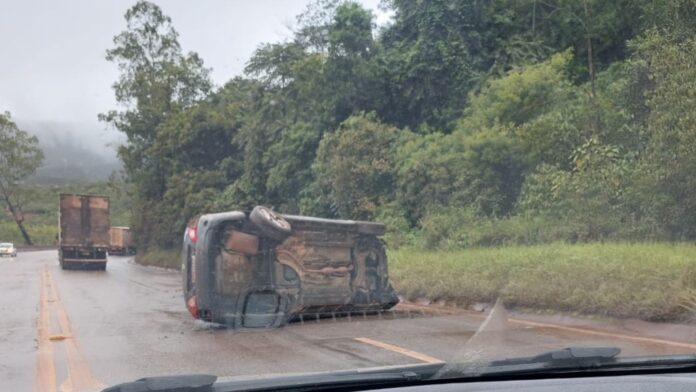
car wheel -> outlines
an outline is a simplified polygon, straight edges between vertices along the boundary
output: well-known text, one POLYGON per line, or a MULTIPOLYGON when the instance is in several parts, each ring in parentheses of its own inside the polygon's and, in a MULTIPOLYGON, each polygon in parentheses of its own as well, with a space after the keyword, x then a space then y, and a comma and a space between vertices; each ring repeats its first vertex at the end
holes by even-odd
POLYGON ((290 224, 281 215, 277 214, 268 208, 263 206, 256 206, 250 214, 250 220, 264 235, 278 241, 282 241, 292 234, 292 230, 290 224))

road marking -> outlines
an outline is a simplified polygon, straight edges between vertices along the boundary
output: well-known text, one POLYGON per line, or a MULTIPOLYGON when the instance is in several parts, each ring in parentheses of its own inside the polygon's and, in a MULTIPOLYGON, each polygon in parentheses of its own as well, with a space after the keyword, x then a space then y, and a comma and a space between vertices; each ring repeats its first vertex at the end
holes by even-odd
POLYGON ((615 333, 582 328, 578 327, 572 327, 554 324, 543 323, 511 318, 509 321, 513 323, 540 328, 550 328, 572 332, 619 339, 635 341, 645 343, 656 344, 696 350, 696 344, 662 339, 645 337, 615 333))
MULTIPOLYGON (((509 322, 521 325, 535 327, 561 330, 569 332, 627 340, 645 343, 661 345, 696 350, 696 344, 686 342, 640 336, 624 334, 580 327, 574 327, 550 323, 545 323, 513 318, 508 318, 509 322)), ((484 314, 474 313, 465 310, 439 309, 427 306, 408 303, 400 303, 399 306, 410 308, 421 309, 425 311, 435 309, 448 315, 464 314, 484 319, 488 316, 484 314)))
POLYGON ((41 274, 41 290, 37 323, 37 337, 38 341, 36 373, 33 391, 38 392, 57 392, 57 381, 53 343, 62 342, 68 363, 68 379, 60 385, 60 392, 85 391, 94 391, 103 389, 104 385, 99 382, 93 377, 89 365, 80 352, 66 311, 61 301, 57 287, 46 265, 41 274), (58 321, 61 334, 51 334, 51 310, 55 315, 58 321))
POLYGON ((434 357, 421 353, 403 348, 398 346, 383 342, 364 337, 357 337, 359 338, 354 338, 354 340, 377 347, 404 355, 421 361, 427 363, 443 363, 444 361, 434 357))
POLYGON ((74 333, 68 316, 59 294, 58 289, 49 271, 47 273, 47 278, 50 284, 52 296, 54 300, 53 304, 61 331, 61 335, 67 337, 63 341, 66 353, 68 364, 68 379, 61 386, 61 391, 65 392, 76 391, 85 391, 100 390, 106 387, 94 378, 88 363, 79 350, 78 343, 74 333))
POLYGON ((37 322, 37 337, 38 341, 36 373, 35 377, 33 390, 36 392, 56 392, 56 372, 54 364, 53 344, 47 339, 50 335, 50 311, 48 307, 48 291, 47 286, 48 284, 46 268, 41 274, 41 289, 39 305, 39 312, 37 322))

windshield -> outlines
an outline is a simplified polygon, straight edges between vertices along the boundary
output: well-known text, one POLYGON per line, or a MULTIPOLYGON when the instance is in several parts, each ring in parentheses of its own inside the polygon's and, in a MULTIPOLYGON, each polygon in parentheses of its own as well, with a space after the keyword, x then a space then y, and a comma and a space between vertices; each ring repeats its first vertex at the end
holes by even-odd
POLYGON ((0 342, 0 390, 94 390, 144 377, 195 373, 226 377, 295 374, 418 364, 445 364, 435 377, 481 372, 510 358, 598 357, 600 361, 696 354, 696 107, 696 5, 689 1, 343 0, 241 1, 125 0, 98 2, 70 0, 48 3, 10 2, 0 12, 0 32, 5 39, 0 69, 0 242, 0 308, 11 309, 0 323, 8 333, 0 342))

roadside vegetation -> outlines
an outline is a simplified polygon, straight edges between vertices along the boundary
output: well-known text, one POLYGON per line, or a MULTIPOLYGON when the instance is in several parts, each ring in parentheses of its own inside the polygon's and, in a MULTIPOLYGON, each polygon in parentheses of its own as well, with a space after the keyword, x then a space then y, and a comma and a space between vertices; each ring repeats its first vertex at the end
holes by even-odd
POLYGON ((34 174, 44 159, 43 151, 38 146, 38 140, 36 136, 32 136, 22 130, 12 121, 10 113, 0 113, 0 204, 7 216, 11 217, 21 235, 23 244, 32 245, 32 239, 24 224, 24 217, 23 210, 26 193, 23 183, 28 177, 34 174))
POLYGON ((341 218, 382 220, 391 225, 395 244, 431 249, 463 249, 471 247, 561 242, 696 240, 696 169, 696 122, 690 94, 696 90, 696 4, 687 0, 640 1, 458 2, 443 0, 420 2, 393 0, 384 4, 394 13, 391 22, 377 28, 374 15, 352 0, 315 0, 297 19, 290 39, 260 45, 248 61, 245 72, 219 87, 212 84, 203 58, 180 47, 174 23, 157 5, 141 0, 126 12, 126 29, 116 35, 106 57, 122 72, 113 89, 120 105, 100 118, 128 136, 119 152, 128 182, 132 184, 132 226, 140 248, 177 247, 188 219, 202 212, 249 208, 262 203, 279 211, 341 218))
POLYGON ((145 251, 136 253, 135 261, 140 264, 178 270, 181 268, 181 260, 180 249, 149 248, 145 251))
MULTIPOLYGON (((550 0, 546 2, 506 0, 476 2, 385 0, 394 18, 378 28, 373 14, 352 0, 316 0, 298 17, 289 40, 261 44, 248 61, 244 73, 216 87, 201 56, 181 48, 173 21, 155 4, 140 0, 125 13, 126 28, 116 35, 106 57, 121 73, 113 88, 119 106, 99 117, 128 137, 118 153, 123 164, 127 195, 114 197, 113 224, 131 225, 142 263, 172 267, 186 222, 201 213, 267 205, 281 212, 386 222, 396 287, 410 297, 424 296, 460 302, 490 301, 500 292, 509 304, 653 319, 673 319, 683 313, 679 297, 695 298, 694 271, 696 228, 696 106, 692 98, 696 83, 696 4, 688 0, 585 1, 550 0)), ((58 189, 39 191, 25 223, 40 243, 50 241, 58 189)), ((0 234, 10 237, 8 221, 3 216, 0 234)), ((121 188, 91 189, 109 195, 121 188)))
MULTIPOLYGON (((114 181, 94 183, 67 183, 60 185, 50 185, 34 184, 24 185, 22 191, 25 197, 23 207, 23 225, 31 236, 33 244, 37 246, 55 246, 58 232, 58 199, 60 193, 80 193, 110 196, 111 226, 128 226, 130 221, 130 207, 128 202, 129 198, 127 188, 121 181, 114 181)), ((13 242, 20 247, 26 244, 11 215, 3 213, 0 217, 0 241, 6 241, 13 242)))
POLYGON ((198 213, 268 205, 279 211, 338 218, 378 220, 388 223, 394 282, 404 294, 458 302, 491 301, 498 292, 512 305, 667 320, 681 315, 680 299, 694 289, 693 246, 677 243, 696 241, 696 154, 696 106, 688 98, 696 88, 696 5, 689 0, 643 1, 454 2, 449 0, 384 2, 394 15, 390 23, 377 27, 372 13, 353 1, 316 0, 298 17, 290 40, 261 44, 247 63, 245 73, 214 87, 202 57, 182 49, 172 20, 155 4, 141 0, 126 12, 126 29, 117 35, 106 56, 122 73, 113 87, 120 106, 100 117, 128 137, 119 152, 131 190, 132 225, 143 263, 165 265, 170 258, 163 249, 178 249, 185 224, 198 213))
POLYGON ((639 318, 647 320, 683 321, 692 317, 696 298, 696 246, 690 244, 640 243, 602 243, 571 245, 560 244, 481 248, 456 251, 423 251, 402 249, 390 251, 390 276, 397 291, 406 298, 412 300, 425 298, 432 301, 445 301, 451 305, 467 306, 478 302, 493 303, 500 296, 508 306, 567 312, 581 314, 639 318))

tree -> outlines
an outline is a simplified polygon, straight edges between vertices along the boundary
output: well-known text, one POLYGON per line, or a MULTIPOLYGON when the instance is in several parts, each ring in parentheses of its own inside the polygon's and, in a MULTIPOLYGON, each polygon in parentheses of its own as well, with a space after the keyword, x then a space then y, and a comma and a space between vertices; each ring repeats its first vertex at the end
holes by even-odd
POLYGON ((140 1, 126 12, 127 29, 114 38, 115 47, 107 51, 107 60, 116 63, 122 75, 113 86, 117 102, 124 107, 124 111, 113 111, 100 115, 100 119, 107 122, 126 134, 128 143, 120 148, 119 155, 131 180, 140 181, 139 191, 144 191, 146 197, 160 197, 164 193, 165 169, 161 162, 151 159, 148 149, 153 145, 159 126, 168 116, 194 104, 208 93, 211 87, 208 69, 204 68, 202 60, 194 53, 183 54, 178 41, 178 34, 171 24, 171 20, 156 4, 140 1))
POLYGON ((398 193, 397 197, 412 224, 417 224, 430 209, 442 207, 453 207, 469 209, 481 216, 495 217, 510 215, 517 200, 527 167, 525 152, 503 128, 489 128, 472 135, 468 135, 460 131, 447 135, 436 133, 411 138, 399 146, 396 156, 398 193))
POLYGON ((10 113, 0 114, 0 194, 8 211, 9 211, 17 225, 27 245, 32 245, 32 240, 23 223, 24 219, 22 208, 22 181, 34 173, 41 164, 44 157, 42 150, 38 147, 38 139, 19 129, 11 119, 10 113))
POLYGON ((644 60, 653 83, 652 88, 647 94, 647 104, 650 110, 647 126, 650 142, 644 158, 648 162, 646 176, 652 180, 651 192, 654 213, 676 238, 696 238, 696 203, 693 198, 696 188, 696 120, 694 98, 694 92, 696 88, 696 40, 691 36, 683 36, 664 31, 652 30, 636 44, 636 57, 644 60))
POLYGON ((125 13, 127 29, 114 37, 115 47, 107 51, 106 59, 117 64, 121 75, 113 87, 117 101, 124 110, 113 110, 99 116, 101 120, 110 124, 127 136, 127 143, 119 148, 119 157, 123 162, 127 179, 134 184, 135 193, 133 200, 134 216, 140 216, 142 221, 136 221, 132 227, 138 239, 147 238, 145 231, 150 226, 147 220, 149 216, 141 214, 145 208, 153 209, 153 203, 161 202, 167 190, 168 178, 174 174, 174 168, 167 156, 162 155, 162 140, 167 139, 167 135, 160 135, 164 124, 179 113, 193 106, 207 96, 211 88, 209 73, 196 53, 183 54, 178 41, 178 35, 170 20, 157 5, 146 1, 139 1, 125 13))
POLYGON ((381 118, 397 126, 417 130, 425 125, 441 131, 449 132, 465 106, 468 94, 483 70, 488 70, 487 54, 491 47, 491 31, 486 27, 490 19, 486 11, 488 1, 468 1, 433 0, 427 1, 389 0, 394 12, 394 21, 381 36, 380 40, 383 51, 379 59, 387 95, 384 106, 379 112, 381 118))
POLYGON ((313 167, 316 178, 315 186, 323 200, 327 201, 334 213, 344 218, 361 219, 372 219, 380 206, 394 199, 395 183, 393 153, 399 134, 398 129, 378 121, 373 113, 365 114, 360 113, 345 120, 335 132, 325 134, 319 146, 315 163, 313 167))
POLYGON ((325 66, 325 78, 327 92, 333 92, 325 95, 329 97, 331 118, 333 121, 330 125, 331 129, 352 115, 361 112, 368 112, 377 109, 384 89, 374 60, 377 48, 372 36, 373 22, 373 14, 356 3, 348 2, 337 7, 332 23, 328 27, 328 39, 329 45, 328 54, 325 66))

